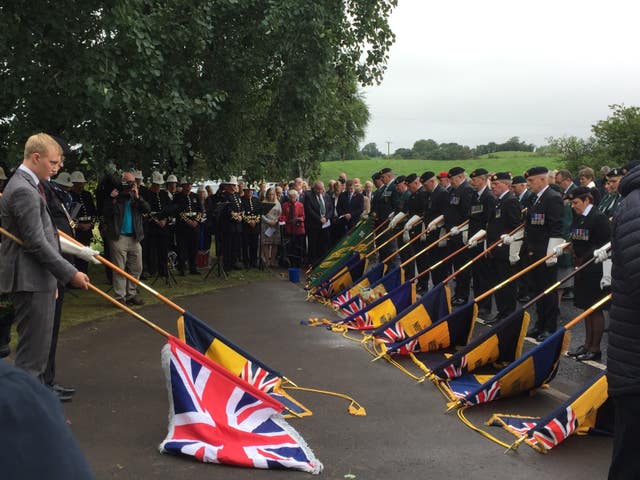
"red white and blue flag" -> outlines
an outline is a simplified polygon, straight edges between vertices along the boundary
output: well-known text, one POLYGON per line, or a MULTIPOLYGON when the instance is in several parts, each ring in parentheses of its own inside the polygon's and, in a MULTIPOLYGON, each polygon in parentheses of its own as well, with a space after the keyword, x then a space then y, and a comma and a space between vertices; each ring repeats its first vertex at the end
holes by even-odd
POLYGON ((189 455, 203 462, 220 463, 257 468, 292 468, 316 474, 322 471, 322 465, 300 436, 280 415, 284 408, 281 403, 216 364, 176 338, 170 337, 163 351, 162 360, 169 388, 170 414, 169 430, 166 438, 160 445, 160 452, 189 455))

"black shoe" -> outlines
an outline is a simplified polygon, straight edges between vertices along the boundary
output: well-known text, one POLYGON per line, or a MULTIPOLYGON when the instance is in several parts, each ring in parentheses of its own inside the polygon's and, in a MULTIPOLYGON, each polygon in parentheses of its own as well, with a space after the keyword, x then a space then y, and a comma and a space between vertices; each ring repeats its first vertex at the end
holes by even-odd
POLYGON ((580 355, 587 353, 587 349, 584 345, 580 345, 577 349, 570 351, 567 352, 567 356, 573 357, 577 357, 580 355))
POLYGON ((527 295, 522 295, 524 296, 520 296, 517 300, 521 303, 525 303, 529 302, 532 298, 531 296, 527 295))
POLYGON ((49 386, 52 389, 56 392, 68 395, 73 395, 76 391, 76 389, 71 387, 66 387, 59 384, 53 384, 49 386))
POLYGON ((127 305, 127 301, 126 303, 125 299, 116 299, 119 303, 125 306, 127 305))
POLYGON ((454 298, 452 302, 452 306, 461 306, 466 304, 467 302, 467 300, 466 299, 458 298, 454 298))
POLYGON ((527 331, 526 336, 527 337, 535 339, 536 338, 540 335, 541 332, 542 331, 534 327, 532 327, 527 331))
POLYGON ((1 344, 0 347, 0 358, 4 358, 10 355, 11 352, 10 347, 8 344, 1 344))
POLYGON ((137 295, 126 299, 127 304, 139 306, 145 304, 144 300, 143 300, 138 296, 137 295))
POLYGON ((542 331, 536 338, 537 342, 541 342, 545 340, 552 335, 552 333, 548 331, 542 331))
POLYGON ((581 361, 597 361, 601 359, 601 352, 593 352, 587 351, 587 352, 580 355, 576 356, 576 360, 581 361))
POLYGON ((64 403, 72 401, 72 394, 70 394, 59 392, 55 390, 51 387, 49 387, 50 391, 56 396, 59 401, 64 403))

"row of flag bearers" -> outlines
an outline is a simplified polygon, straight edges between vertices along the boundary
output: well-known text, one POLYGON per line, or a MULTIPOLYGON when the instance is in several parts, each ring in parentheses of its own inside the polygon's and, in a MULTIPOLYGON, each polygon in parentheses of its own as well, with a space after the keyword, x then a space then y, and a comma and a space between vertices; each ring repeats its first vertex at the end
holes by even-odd
MULTIPOLYGON (((332 330, 361 330, 365 336, 361 343, 377 358, 386 358, 418 381, 432 380, 464 420, 463 409, 541 387, 555 377, 559 362, 569 345, 569 329, 586 318, 587 341, 570 354, 581 360, 599 359, 599 343, 602 332, 589 322, 611 298, 606 291, 610 232, 607 218, 595 205, 590 187, 575 187, 565 195, 548 185, 548 170, 544 167, 533 167, 524 174, 530 193, 526 200, 512 191, 512 176, 506 172, 491 174, 485 169, 475 169, 467 178, 461 166, 449 170, 450 190, 441 185, 433 172, 402 177, 410 194, 390 212, 387 203, 394 203, 389 168, 379 172, 383 182, 374 196, 372 222, 361 222, 345 240, 309 271, 309 296, 329 304, 344 317, 337 321, 310 319, 308 323, 328 325, 332 330), (557 328, 559 309, 556 289, 562 282, 576 277, 576 306, 584 312, 566 326, 557 328), (516 281, 526 275, 535 287, 531 300, 518 307, 516 281), (577 266, 564 278, 558 279, 557 261, 565 250, 571 251, 577 266), (408 355, 419 369, 419 375, 411 374, 397 359, 408 355), (492 328, 473 338, 474 325, 479 315, 492 328), (568 239, 562 228, 567 206, 573 210, 568 239), (523 354, 524 336, 534 337, 540 344, 523 354), (492 296, 496 299, 497 313, 489 317, 492 296), (528 308, 536 306, 535 322, 530 322, 528 308), (448 283, 455 278, 453 296, 448 283)), ((509 415, 498 416, 494 421, 519 437, 516 446, 523 441, 542 452, 553 447, 573 432, 585 433, 596 427, 599 409, 607 400, 606 377, 597 377, 561 407, 562 420, 528 421, 516 428, 509 415), (564 438, 553 426, 563 423, 564 438)))

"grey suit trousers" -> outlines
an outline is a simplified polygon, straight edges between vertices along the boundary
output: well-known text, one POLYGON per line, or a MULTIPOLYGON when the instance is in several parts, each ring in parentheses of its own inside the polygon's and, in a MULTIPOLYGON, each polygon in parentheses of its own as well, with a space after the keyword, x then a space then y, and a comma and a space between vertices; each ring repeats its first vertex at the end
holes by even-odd
POLYGON ((52 337, 52 333, 55 310, 55 290, 45 292, 16 292, 12 294, 14 304, 15 318, 18 334, 18 343, 16 352, 15 365, 35 376, 43 382, 43 375, 47 366, 52 337))

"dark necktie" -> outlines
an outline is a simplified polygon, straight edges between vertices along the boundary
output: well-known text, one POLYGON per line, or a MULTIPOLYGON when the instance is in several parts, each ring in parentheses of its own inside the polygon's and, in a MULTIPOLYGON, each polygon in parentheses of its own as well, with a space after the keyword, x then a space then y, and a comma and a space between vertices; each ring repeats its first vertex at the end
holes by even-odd
POLYGON ((45 202, 45 204, 47 203, 46 200, 46 196, 44 188, 42 183, 40 181, 37 186, 41 196, 45 202))

